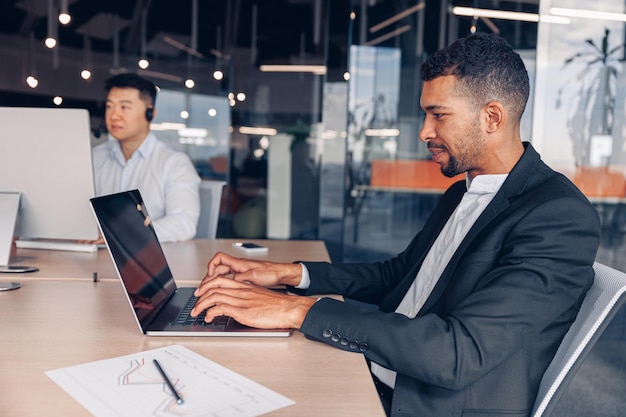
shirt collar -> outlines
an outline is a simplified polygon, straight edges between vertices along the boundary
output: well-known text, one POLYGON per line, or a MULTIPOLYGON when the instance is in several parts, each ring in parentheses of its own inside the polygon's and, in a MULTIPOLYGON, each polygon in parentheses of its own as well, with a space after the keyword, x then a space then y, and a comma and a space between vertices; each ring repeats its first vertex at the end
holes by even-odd
MULTIPOLYGON (((134 158, 136 154, 138 158, 147 159, 153 151, 156 144, 156 137, 151 131, 146 138, 142 143, 138 149, 134 152, 131 158, 134 158)), ((119 162, 123 165, 127 162, 122 152, 120 144, 113 138, 110 140, 115 140, 117 146, 112 146, 111 151, 111 155, 119 162)))
POLYGON ((479 175, 471 179, 468 175, 466 178, 467 193, 484 194, 493 194, 497 193, 508 176, 508 174, 487 174, 483 175, 479 175))

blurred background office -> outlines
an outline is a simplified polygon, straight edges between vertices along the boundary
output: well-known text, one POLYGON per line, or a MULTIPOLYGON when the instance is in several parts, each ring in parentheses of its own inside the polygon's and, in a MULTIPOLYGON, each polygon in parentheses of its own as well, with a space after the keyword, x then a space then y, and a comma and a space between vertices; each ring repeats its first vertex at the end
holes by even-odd
MULTIPOLYGON (((94 145, 105 141, 103 83, 112 73, 137 72, 159 85, 158 112, 151 129, 163 140, 188 153, 203 179, 227 181, 221 203, 218 237, 324 240, 333 261, 372 261, 394 255, 414 236, 448 183, 433 171, 424 145, 417 139, 421 124, 419 67, 428 54, 474 31, 497 33, 513 45, 527 63, 533 92, 522 125, 523 139, 531 141, 548 163, 569 176, 595 204, 603 221, 603 238, 597 261, 626 271, 626 70, 626 0, 535 0, 234 0, 212 1, 186 0, 5 0, 0 3, 0 106, 73 107, 89 109, 94 145)), ((626 387, 624 349, 624 313, 616 317, 589 368, 574 382, 564 415, 624 415, 623 392, 626 387), (583 401, 601 393, 603 407, 583 401)), ((20 138, 0 138, 6 144, 20 138)))
POLYGON ((425 56, 459 37, 477 31, 498 33, 514 46, 526 60, 534 87, 523 125, 524 140, 531 140, 549 163, 570 176, 595 203, 604 221, 604 241, 599 261, 626 270, 626 257, 618 256, 623 249, 626 226, 624 167, 626 163, 624 45, 626 34, 624 20, 625 2, 601 0, 592 5, 575 0, 463 1, 340 0, 231 0, 216 2, 151 0, 95 2, 84 0, 10 0, 0 3, 0 106, 81 107, 90 111, 94 145, 107 139, 103 119, 103 81, 113 73, 136 72, 152 79, 161 89, 152 128, 160 138, 189 154, 202 178, 228 181, 222 199, 218 237, 298 239, 324 239, 334 261, 382 259, 401 250, 418 229, 447 182, 430 176, 427 151, 417 138, 421 125, 419 67, 425 56))

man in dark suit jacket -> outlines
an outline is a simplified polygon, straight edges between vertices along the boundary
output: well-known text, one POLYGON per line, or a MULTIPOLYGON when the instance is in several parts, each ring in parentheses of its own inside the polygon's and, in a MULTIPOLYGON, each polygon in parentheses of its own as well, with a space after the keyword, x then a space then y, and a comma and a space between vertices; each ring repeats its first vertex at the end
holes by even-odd
POLYGON ((393 416, 529 416, 543 374, 575 316, 593 279, 592 266, 599 243, 600 225, 596 210, 570 181, 544 164, 531 145, 521 141, 519 128, 529 89, 528 77, 520 57, 501 38, 476 33, 430 56, 422 68, 423 89, 420 103, 426 114, 420 135, 446 176, 465 172, 468 179, 456 183, 447 190, 423 228, 403 252, 385 262, 345 264, 312 263, 284 264, 238 259, 219 252, 209 263, 207 275, 196 292, 200 297, 193 314, 208 308, 207 321, 222 313, 254 327, 296 327, 308 337, 347 351, 360 352, 369 360, 388 413, 393 416), (304 295, 332 293, 379 306, 375 309, 336 300, 276 294, 262 287, 285 283, 304 295))

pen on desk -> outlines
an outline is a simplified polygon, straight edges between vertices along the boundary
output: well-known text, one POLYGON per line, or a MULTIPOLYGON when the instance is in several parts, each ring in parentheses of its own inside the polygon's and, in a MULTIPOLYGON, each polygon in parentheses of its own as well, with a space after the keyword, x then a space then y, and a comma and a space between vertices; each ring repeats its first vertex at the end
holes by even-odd
POLYGON ((93 282, 97 282, 98 278, 98 276, 97 272, 93 272, 93 282))
POLYGON ((153 359, 153 362, 160 374, 171 391, 176 399, 177 404, 181 404, 184 402, 182 398, 178 393, 168 377, 156 359, 153 359))

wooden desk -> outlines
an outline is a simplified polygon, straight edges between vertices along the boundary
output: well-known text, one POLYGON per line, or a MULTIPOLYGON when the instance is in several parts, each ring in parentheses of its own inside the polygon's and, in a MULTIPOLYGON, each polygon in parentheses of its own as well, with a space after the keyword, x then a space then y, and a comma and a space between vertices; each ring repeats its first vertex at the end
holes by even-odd
MULTIPOLYGON (((308 340, 298 331, 288 338, 202 338, 148 337, 141 334, 133 318, 119 283, 110 278, 96 283, 78 276, 94 265, 105 268, 105 262, 99 259, 104 253, 94 254, 93 264, 67 266, 69 273, 78 275, 69 279, 62 276, 63 265, 45 264, 43 260, 65 259, 62 255, 47 253, 38 256, 43 275, 20 279, 22 289, 0 293, 0 411, 0 415, 24 417, 50 415, 87 416, 87 411, 44 374, 45 371, 82 363, 119 356, 174 344, 181 344, 202 355, 294 400, 296 404, 270 414, 274 416, 385 416, 362 355, 341 351, 320 343, 308 340)), ((187 242, 172 245, 166 249, 174 269, 181 273, 190 272, 201 278, 199 271, 217 248, 231 252, 230 240, 187 242)), ((329 260, 322 242, 291 242, 267 242, 270 249, 266 257, 277 260, 329 260)))
MULTIPOLYGON (((93 272, 97 272, 98 280, 118 280, 113 264, 106 249, 99 250, 95 253, 81 253, 77 252, 18 249, 15 257, 11 257, 11 263, 39 267, 39 272, 20 274, 0 274, 0 281, 20 281, 32 279, 72 280, 76 279, 93 281, 93 272)), ((162 244, 170 268, 177 282, 187 283, 200 281, 205 275, 208 261, 218 250, 239 257, 247 256, 242 252, 232 247, 232 243, 238 241, 234 239, 218 239, 212 240, 200 239, 181 242, 162 244)), ((267 254, 254 255, 250 258, 287 262, 300 260, 315 261, 329 261, 329 256, 323 241, 249 240, 268 246, 269 250, 267 254)))

